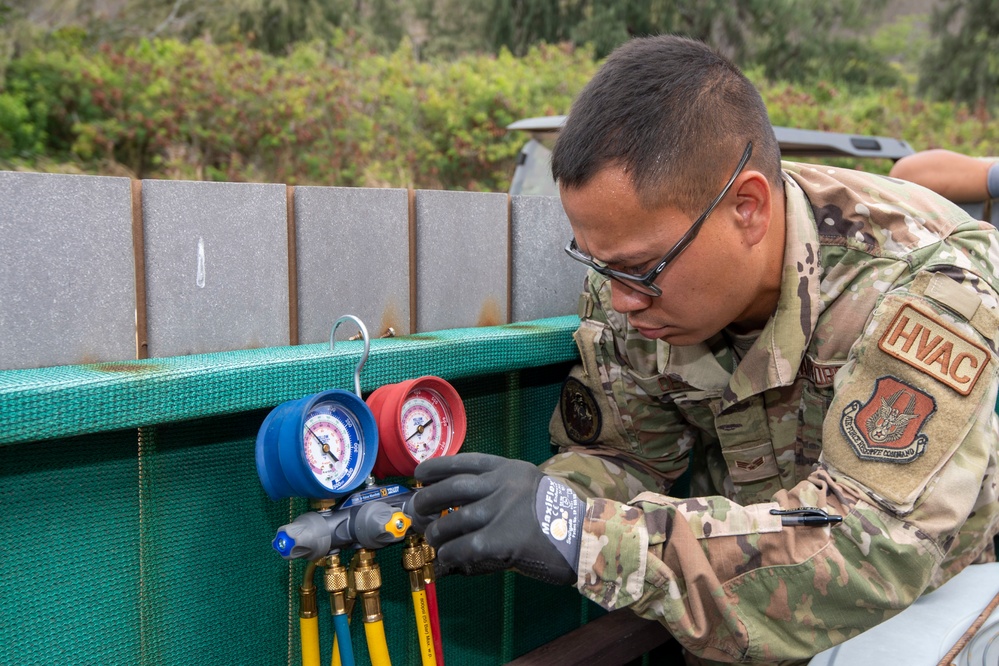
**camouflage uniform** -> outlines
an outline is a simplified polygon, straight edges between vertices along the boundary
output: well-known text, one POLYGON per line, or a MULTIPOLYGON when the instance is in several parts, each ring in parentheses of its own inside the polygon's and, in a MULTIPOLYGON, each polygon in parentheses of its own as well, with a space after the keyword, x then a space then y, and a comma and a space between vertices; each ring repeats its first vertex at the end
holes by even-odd
POLYGON ((640 615, 660 620, 690 652, 715 661, 771 662, 806 659, 889 618, 969 564, 993 559, 992 538, 999 526, 996 420, 999 233, 928 190, 892 179, 840 169, 785 163, 786 240, 781 298, 775 313, 739 363, 723 333, 699 345, 676 347, 640 336, 611 305, 610 282, 591 271, 575 337, 583 360, 566 381, 550 430, 561 452, 543 465, 545 473, 562 478, 589 499, 580 552, 578 590, 607 609, 629 606, 640 615), (844 518, 840 525, 786 528, 771 510, 816 507, 844 518), (692 500, 667 496, 672 484, 689 469, 692 500))

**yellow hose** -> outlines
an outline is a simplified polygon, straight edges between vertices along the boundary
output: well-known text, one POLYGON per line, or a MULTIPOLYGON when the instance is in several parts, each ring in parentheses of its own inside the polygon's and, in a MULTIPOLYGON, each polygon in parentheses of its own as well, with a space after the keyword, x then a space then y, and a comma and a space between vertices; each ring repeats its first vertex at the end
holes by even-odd
POLYGON ((383 621, 380 620, 375 622, 365 622, 364 626, 368 649, 369 654, 372 666, 391 666, 385 634, 383 621))
POLYGON ((412 597, 418 634, 422 666, 433 666, 437 664, 431 628, 429 611, 426 592, 422 590, 412 590, 412 597))
POLYGON ((300 623, 302 662, 303 666, 320 666, 319 631, 318 617, 314 617, 300 618, 300 623))

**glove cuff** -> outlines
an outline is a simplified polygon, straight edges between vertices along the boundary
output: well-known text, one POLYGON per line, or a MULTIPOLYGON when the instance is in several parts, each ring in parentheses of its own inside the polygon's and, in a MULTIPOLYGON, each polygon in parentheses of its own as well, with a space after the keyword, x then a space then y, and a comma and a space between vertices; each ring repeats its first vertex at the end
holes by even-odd
POLYGON ((586 511, 586 503, 578 497, 572 489, 551 477, 543 476, 539 484, 535 502, 536 516, 542 532, 549 541, 563 557, 573 572, 578 570, 581 532, 586 511))

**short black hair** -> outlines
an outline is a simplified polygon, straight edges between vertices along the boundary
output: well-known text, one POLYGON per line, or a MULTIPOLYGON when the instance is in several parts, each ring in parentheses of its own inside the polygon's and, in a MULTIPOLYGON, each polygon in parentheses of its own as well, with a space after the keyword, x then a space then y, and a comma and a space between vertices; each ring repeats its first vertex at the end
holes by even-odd
POLYGON ((669 203, 693 216, 701 212, 732 173, 748 142, 754 143, 750 166, 765 174, 774 186, 781 189, 779 148, 761 94, 734 64, 701 42, 672 35, 635 38, 616 49, 576 99, 552 152, 552 174, 561 186, 572 189, 584 186, 599 170, 617 164, 628 173, 642 205, 651 210, 669 203))

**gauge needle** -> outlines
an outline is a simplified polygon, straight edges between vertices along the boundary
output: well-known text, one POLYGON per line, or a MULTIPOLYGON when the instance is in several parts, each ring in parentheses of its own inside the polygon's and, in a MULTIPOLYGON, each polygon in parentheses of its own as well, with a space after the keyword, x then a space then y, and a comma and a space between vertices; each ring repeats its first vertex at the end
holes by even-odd
POLYGON ((305 427, 322 446, 324 443, 322 439, 308 426, 305 427))
POLYGON ((433 422, 433 418, 429 418, 427 421, 417 427, 415 431, 409 436, 405 439, 408 441, 413 437, 424 432, 425 428, 433 422))
POLYGON ((328 444, 323 441, 311 428, 307 426, 308 431, 312 434, 315 439, 319 442, 324 453, 326 453, 332 457, 335 462, 339 462, 339 460, 332 452, 328 444))

